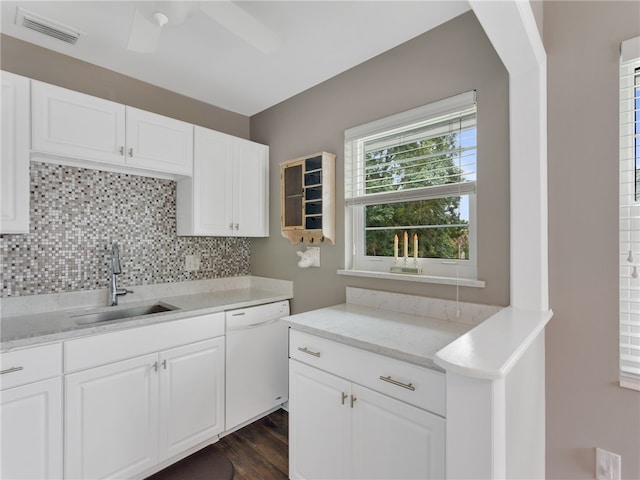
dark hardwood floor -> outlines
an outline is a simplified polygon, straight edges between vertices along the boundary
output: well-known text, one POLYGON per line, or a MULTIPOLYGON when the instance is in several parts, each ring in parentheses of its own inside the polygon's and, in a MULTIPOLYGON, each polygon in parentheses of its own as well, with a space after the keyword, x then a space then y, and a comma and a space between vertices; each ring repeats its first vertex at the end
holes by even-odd
POLYGON ((281 409, 219 440, 215 445, 233 463, 235 470, 234 480, 271 480, 288 479, 288 413, 281 409))
POLYGON ((233 463, 234 469, 234 480, 288 480, 288 413, 281 409, 221 439, 216 443, 205 448, 147 478, 146 480, 213 480, 228 479, 231 469, 226 460, 219 455, 221 454, 233 463))

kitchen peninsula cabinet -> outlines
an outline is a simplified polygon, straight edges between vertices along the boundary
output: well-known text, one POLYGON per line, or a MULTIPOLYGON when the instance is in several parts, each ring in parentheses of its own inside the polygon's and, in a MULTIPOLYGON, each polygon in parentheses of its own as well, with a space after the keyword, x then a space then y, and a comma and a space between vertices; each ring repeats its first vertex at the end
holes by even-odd
POLYGON ((0 207, 1 211, 0 222, 0 233, 29 233, 29 79, 12 73, 0 71, 2 88, 1 93, 1 103, 2 115, 1 120, 0 183, 0 207))
POLYGON ((33 80, 31 85, 32 117, 31 148, 36 152, 87 161, 92 161, 178 175, 192 175, 193 125, 153 113, 130 107, 111 101, 33 80))
POLYGON ((268 237, 268 146, 257 143, 205 128, 196 126, 194 137, 194 177, 182 179, 177 184, 177 235, 268 237))
POLYGON ((422 479, 445 478, 445 418, 441 416, 444 393, 444 379, 442 374, 307 334, 290 330, 290 420, 290 479, 337 479, 341 478, 422 479))
POLYGON ((163 465, 166 460, 172 460, 224 431, 224 314, 220 313, 67 341, 65 345, 65 365, 72 373, 65 375, 65 478, 133 478, 163 465), (95 356, 88 352, 101 352, 95 356))
POLYGON ((58 479, 62 477, 63 467, 62 372, 62 356, 60 344, 52 344, 0 354, 1 370, 0 382, 1 388, 0 425, 1 439, 0 478, 11 479, 58 479))

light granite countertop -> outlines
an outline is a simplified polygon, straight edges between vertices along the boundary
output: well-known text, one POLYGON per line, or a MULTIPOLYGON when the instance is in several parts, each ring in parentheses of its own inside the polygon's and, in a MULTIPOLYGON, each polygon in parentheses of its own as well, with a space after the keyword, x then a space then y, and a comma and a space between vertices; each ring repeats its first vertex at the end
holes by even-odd
MULTIPOLYGON (((166 289, 161 292, 165 295, 154 297, 153 292, 142 295, 142 299, 127 302, 115 307, 95 306, 59 310, 39 311, 35 307, 31 313, 24 305, 25 314, 9 316, 4 312, 0 324, 0 351, 4 352, 16 348, 64 340, 76 337, 135 327, 235 309, 248 307, 292 298, 292 289, 281 281, 272 282, 254 277, 243 281, 236 281, 222 287, 218 284, 204 291, 200 288, 177 288, 170 289, 175 295, 167 295, 166 289), (111 311, 145 305, 160 303, 176 307, 176 310, 137 317, 79 325, 73 317, 90 312, 111 311), (186 289, 195 293, 185 293, 186 289)), ((46 301, 38 299, 34 295, 33 302, 46 301)))
POLYGON ((434 362, 436 353, 500 311, 503 307, 454 301, 351 287, 346 287, 346 303, 286 317, 285 320, 291 328, 400 360, 439 371, 445 371, 434 362))
POLYGON ((434 363, 434 356, 438 351, 458 338, 472 328, 472 325, 359 305, 346 303, 286 317, 285 320, 291 328, 400 360, 439 371, 444 371, 434 363))

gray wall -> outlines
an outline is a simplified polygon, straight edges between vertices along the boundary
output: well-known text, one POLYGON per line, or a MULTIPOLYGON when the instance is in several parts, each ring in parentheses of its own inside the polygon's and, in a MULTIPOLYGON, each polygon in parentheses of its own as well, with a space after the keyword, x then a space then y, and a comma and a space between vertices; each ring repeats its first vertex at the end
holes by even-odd
POLYGON ((478 265, 479 278, 486 281, 486 289, 460 288, 461 300, 500 305, 509 304, 509 259, 508 76, 473 13, 468 13, 290 99, 251 118, 251 139, 270 145, 270 238, 252 241, 252 274, 294 280, 293 312, 299 312, 343 302, 345 298, 345 285, 453 299, 457 290, 451 286, 339 276, 336 271, 344 267, 344 232, 343 137, 345 129, 473 89, 478 91, 478 232, 479 236, 478 265), (321 246, 321 268, 298 268, 296 251, 305 249, 300 245, 292 245, 280 235, 280 199, 279 163, 323 150, 336 154, 336 246, 321 246))
POLYGON ((1 34, 0 39, 0 69, 73 90, 174 118, 244 138, 249 138, 249 117, 228 111, 158 87, 32 44, 1 34))
POLYGON ((621 453, 623 479, 640 479, 640 392, 617 387, 618 371, 618 132, 619 46, 621 41, 640 35, 640 2, 544 2, 544 41, 548 57, 549 266, 550 280, 550 303, 555 314, 546 331, 547 389, 547 478, 594 478, 594 446, 621 453))

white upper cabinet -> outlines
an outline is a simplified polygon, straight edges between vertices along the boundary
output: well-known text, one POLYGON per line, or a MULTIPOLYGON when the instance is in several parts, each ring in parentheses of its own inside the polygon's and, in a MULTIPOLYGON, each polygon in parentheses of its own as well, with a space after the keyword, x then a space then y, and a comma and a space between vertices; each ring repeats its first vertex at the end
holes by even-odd
POLYGON ((259 237, 268 236, 268 146, 234 137, 233 160, 233 202, 234 234, 238 236, 251 237, 259 237))
POLYGON ((164 173, 183 175, 192 175, 193 141, 193 125, 177 120, 45 83, 32 81, 32 149, 37 152, 124 166, 164 173))
POLYGON ((126 113, 127 164, 136 167, 184 175, 192 176, 193 146, 193 125, 188 123, 127 106, 126 113))
POLYGON ((178 235, 234 236, 259 237, 268 235, 268 146, 263 145, 219 132, 196 126, 194 136, 194 167, 193 178, 179 181, 177 189, 177 227, 178 235))
POLYGON ((24 77, 7 72, 1 72, 1 108, 2 112, 1 123, 0 189, 1 201, 0 233, 29 233, 29 79, 24 77))
POLYGON ((125 106, 117 103, 37 81, 32 81, 32 149, 36 151, 83 159, 120 164, 125 164, 125 106))

